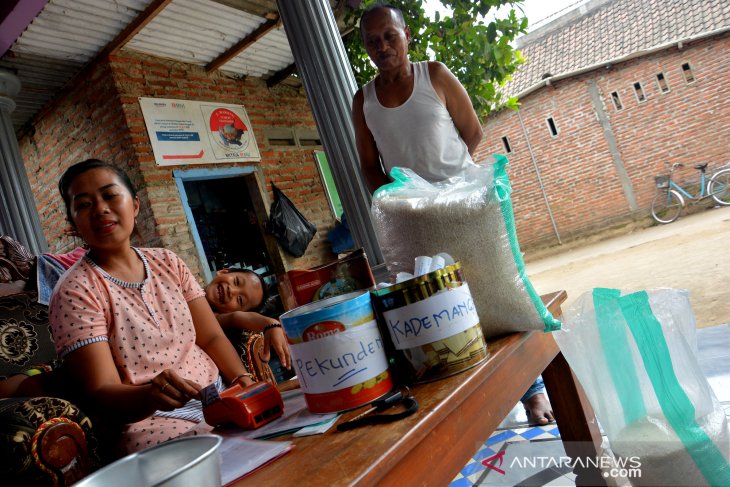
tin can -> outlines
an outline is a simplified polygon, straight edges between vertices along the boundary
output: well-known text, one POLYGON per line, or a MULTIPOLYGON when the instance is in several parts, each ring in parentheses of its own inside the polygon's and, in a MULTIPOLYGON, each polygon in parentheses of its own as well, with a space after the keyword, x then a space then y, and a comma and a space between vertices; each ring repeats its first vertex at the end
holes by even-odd
POLYGON ((369 291, 359 291, 314 302, 294 309, 282 315, 280 320, 287 334, 294 365, 309 410, 314 413, 324 413, 344 411, 370 403, 394 388, 385 351, 385 345, 375 319, 369 291))
POLYGON ((373 302, 381 331, 387 342, 386 350, 397 381, 408 384, 431 381, 452 375, 474 366, 488 357, 488 351, 474 303, 460 263, 456 263, 446 267, 392 286, 373 291, 373 302))

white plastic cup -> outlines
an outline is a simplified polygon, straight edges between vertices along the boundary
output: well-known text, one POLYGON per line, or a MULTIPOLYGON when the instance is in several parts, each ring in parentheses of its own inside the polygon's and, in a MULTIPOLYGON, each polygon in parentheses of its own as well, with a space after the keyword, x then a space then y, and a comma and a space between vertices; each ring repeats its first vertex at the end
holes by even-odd
POLYGON ((398 283, 406 281, 412 279, 414 276, 412 274, 405 272, 398 272, 396 276, 396 283, 398 283))
POLYGON ((448 253, 442 252, 435 255, 444 258, 444 266, 454 265, 455 261, 448 253))
POLYGON ((432 257, 432 262, 430 267, 429 272, 432 272, 441 269, 445 266, 445 260, 442 256, 437 254, 438 255, 436 255, 432 257))
POLYGON ((428 273, 431 267, 432 259, 430 256, 418 256, 415 259, 414 277, 415 275, 417 277, 428 273))

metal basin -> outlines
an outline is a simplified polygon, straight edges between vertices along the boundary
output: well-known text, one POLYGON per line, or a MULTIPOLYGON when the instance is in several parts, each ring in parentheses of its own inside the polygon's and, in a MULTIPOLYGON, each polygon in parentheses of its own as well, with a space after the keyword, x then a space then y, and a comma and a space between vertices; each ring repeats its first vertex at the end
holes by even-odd
POLYGON ((175 487, 191 486, 202 487, 220 487, 221 482, 219 446, 223 438, 213 435, 202 435, 172 440, 136 453, 131 454, 99 470, 74 485, 78 487, 150 487, 154 486, 175 487))

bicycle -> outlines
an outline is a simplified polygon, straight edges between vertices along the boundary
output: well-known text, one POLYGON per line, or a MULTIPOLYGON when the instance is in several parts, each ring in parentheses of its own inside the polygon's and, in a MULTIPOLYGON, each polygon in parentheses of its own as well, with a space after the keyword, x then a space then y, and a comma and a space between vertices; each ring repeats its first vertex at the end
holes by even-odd
POLYGON ((717 170, 708 179, 706 175, 707 163, 693 167, 700 171, 700 188, 698 193, 694 195, 673 180, 672 175, 676 168, 684 167, 683 163, 674 163, 671 168, 669 174, 655 177, 657 193, 652 202, 651 209, 652 216, 658 223, 667 224, 673 222, 679 217, 682 210, 687 204, 695 205, 706 199, 711 198, 718 204, 725 206, 730 205, 730 164, 726 164, 717 170))

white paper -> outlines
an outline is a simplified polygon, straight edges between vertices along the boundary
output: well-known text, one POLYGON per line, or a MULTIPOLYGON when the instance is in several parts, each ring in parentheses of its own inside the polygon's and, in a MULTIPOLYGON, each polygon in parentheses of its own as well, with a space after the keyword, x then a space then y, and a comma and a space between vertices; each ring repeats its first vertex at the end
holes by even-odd
POLYGON ((282 397, 284 401, 284 414, 279 418, 255 430, 244 431, 240 431, 240 436, 251 439, 271 436, 279 433, 288 432, 308 426, 315 425, 332 420, 339 415, 336 413, 316 414, 308 411, 304 396, 304 392, 300 389, 282 392, 282 397))
POLYGON ((337 422, 337 417, 333 417, 332 419, 317 425, 314 425, 302 428, 296 432, 291 436, 296 437, 310 436, 318 434, 323 434, 333 426, 337 422))
POLYGON ((224 437, 219 449, 221 461, 221 475, 222 485, 228 484, 238 479, 286 452, 292 448, 292 441, 261 441, 246 439, 233 432, 227 432, 219 436, 224 437))
POLYGON ((480 322, 467 284, 463 284, 457 288, 446 289, 426 299, 383 313, 384 317, 395 348, 401 350, 415 347, 450 337, 471 328, 480 322))
POLYGON ((375 320, 316 340, 289 345, 292 358, 302 390, 311 394, 325 393, 347 388, 365 382, 386 370, 388 365, 383 342, 375 320))

